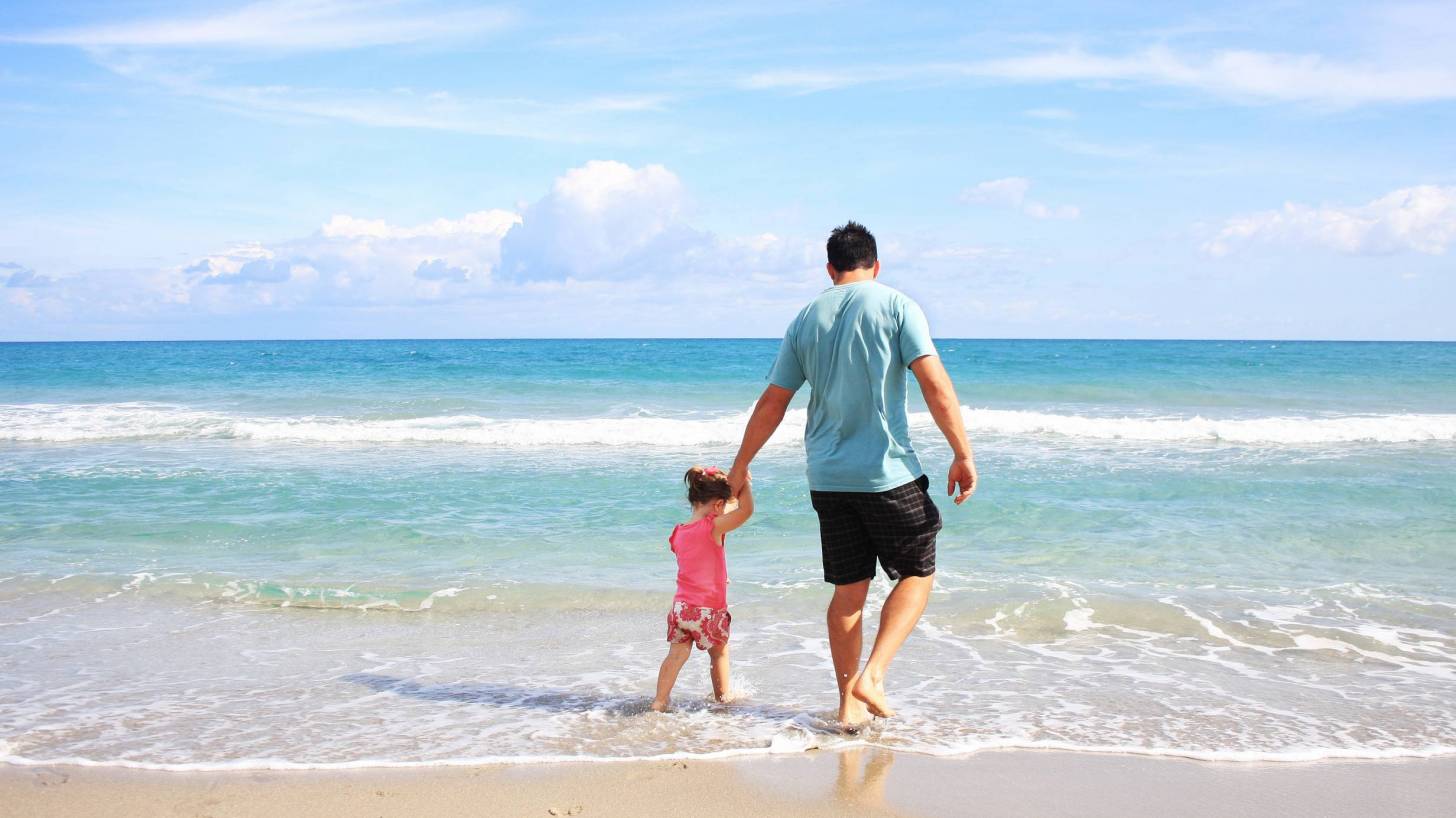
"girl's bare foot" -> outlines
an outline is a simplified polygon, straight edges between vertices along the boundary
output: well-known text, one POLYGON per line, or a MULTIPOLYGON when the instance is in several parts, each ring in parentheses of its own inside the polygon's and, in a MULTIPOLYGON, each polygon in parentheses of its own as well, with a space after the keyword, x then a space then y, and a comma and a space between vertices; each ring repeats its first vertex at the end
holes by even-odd
POLYGON ((865 673, 856 680, 851 689, 852 697, 862 702, 870 715, 882 718, 892 718, 896 712, 889 705, 885 698, 882 678, 872 679, 869 674, 865 673))
POLYGON ((668 703, 660 700, 655 700, 650 704, 650 709, 655 712, 662 713, 667 712, 668 708, 668 703))

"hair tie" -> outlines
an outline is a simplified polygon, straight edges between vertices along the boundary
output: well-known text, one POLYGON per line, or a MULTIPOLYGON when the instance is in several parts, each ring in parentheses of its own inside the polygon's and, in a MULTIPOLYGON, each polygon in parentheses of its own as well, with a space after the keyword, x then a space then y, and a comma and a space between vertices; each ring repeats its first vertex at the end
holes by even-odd
POLYGON ((721 471, 716 467, 708 467, 703 470, 704 475, 710 477, 716 477, 721 471))

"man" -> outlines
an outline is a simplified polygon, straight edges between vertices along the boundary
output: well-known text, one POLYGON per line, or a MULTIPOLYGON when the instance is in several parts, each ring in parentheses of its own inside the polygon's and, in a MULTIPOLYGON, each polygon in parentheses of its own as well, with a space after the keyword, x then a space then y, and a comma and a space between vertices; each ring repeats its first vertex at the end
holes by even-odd
POLYGON ((781 422, 796 390, 807 381, 812 387, 805 438, 811 499, 819 517, 825 580, 836 587, 827 612, 828 633, 840 696, 839 720, 844 727, 857 727, 871 715, 889 718, 894 712, 884 697, 884 676, 893 658, 922 615, 932 588, 940 515, 928 492, 929 483, 910 443, 906 403, 906 369, 914 374, 934 419, 954 452, 946 489, 958 506, 974 492, 977 474, 954 387, 935 351, 922 310, 907 296, 876 281, 880 268, 874 236, 863 226, 852 221, 832 231, 827 243, 827 271, 834 284, 805 307, 789 326, 765 388, 749 420, 729 478, 735 494, 747 478, 750 463, 781 422), (863 609, 877 559, 895 585, 883 607, 875 644, 861 671, 863 609))

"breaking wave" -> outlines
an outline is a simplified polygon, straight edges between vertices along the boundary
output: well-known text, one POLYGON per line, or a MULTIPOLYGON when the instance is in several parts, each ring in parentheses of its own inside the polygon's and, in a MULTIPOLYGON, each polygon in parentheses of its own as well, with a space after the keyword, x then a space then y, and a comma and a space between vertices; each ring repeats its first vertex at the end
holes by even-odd
MULTIPOLYGON (((671 417, 657 416, 501 419, 467 414, 401 418, 367 418, 332 416, 275 417, 217 413, 167 404, 139 403, 0 405, 0 441, 54 443, 156 439, 229 439, 265 442, 346 444, 445 443, 501 447, 591 446, 680 447, 733 444, 740 440, 747 412, 725 413, 708 417, 671 417)), ((1456 414, 1371 414, 1213 418, 1197 416, 1103 416, 961 407, 973 436, 1044 437, 1074 440, 1265 445, 1384 444, 1456 442, 1456 414)), ((780 444, 795 442, 802 434, 806 411, 792 409, 774 440, 780 444)), ((924 412, 911 414, 912 426, 929 429, 933 419, 924 412)))

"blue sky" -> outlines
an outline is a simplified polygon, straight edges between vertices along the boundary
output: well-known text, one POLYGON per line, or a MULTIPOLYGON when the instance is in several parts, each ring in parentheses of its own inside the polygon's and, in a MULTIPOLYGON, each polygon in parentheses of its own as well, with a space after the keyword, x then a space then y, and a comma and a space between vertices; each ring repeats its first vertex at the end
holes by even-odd
POLYGON ((877 232, 886 281, 920 299, 940 337, 1456 338, 1456 15, 1450 4, 1246 3, 721 4, 694 10, 675 4, 490 4, 424 0, 162 3, 127 1, 0 3, 0 340, 209 338, 621 336, 777 336, 800 304, 824 285, 822 240, 832 226, 854 217, 877 232))

